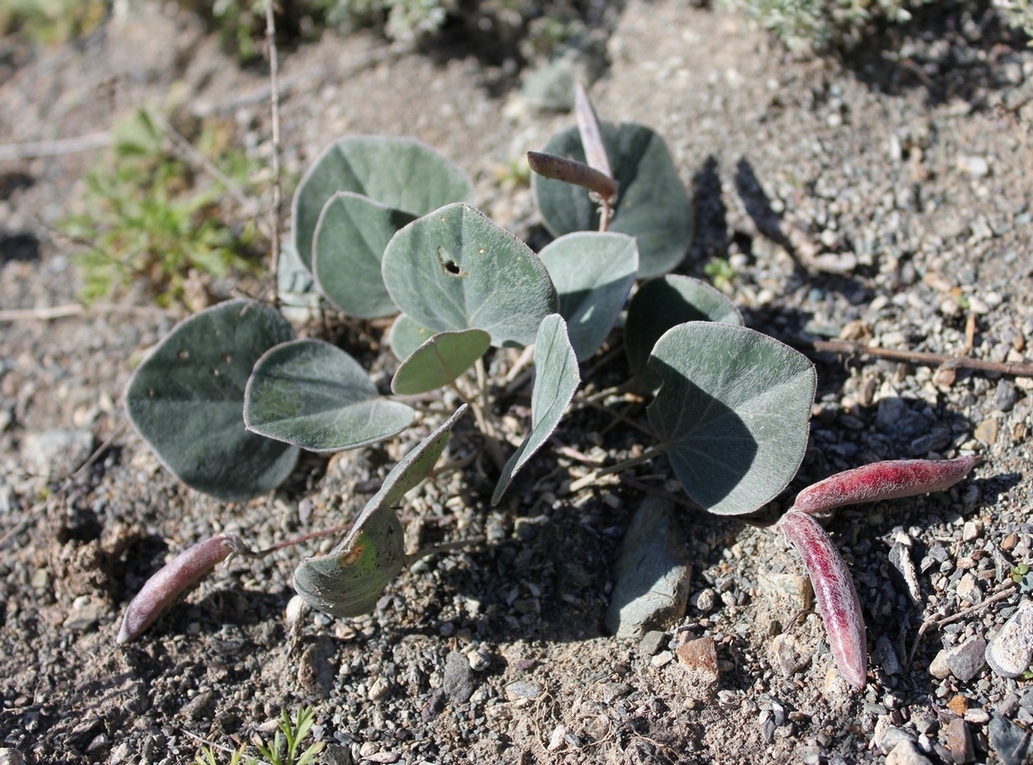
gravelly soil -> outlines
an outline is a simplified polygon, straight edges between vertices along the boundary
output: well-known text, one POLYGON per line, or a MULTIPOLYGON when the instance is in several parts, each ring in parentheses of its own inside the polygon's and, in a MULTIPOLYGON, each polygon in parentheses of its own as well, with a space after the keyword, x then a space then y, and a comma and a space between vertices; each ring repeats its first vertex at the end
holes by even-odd
MULTIPOLYGON (((856 576, 872 651, 867 688, 851 691, 834 670, 819 617, 792 600, 801 566, 777 536, 752 524, 685 513, 684 523, 694 567, 689 612, 657 642, 619 642, 602 625, 623 532, 642 495, 617 483, 564 492, 585 468, 545 450, 500 510, 488 509, 491 481, 464 474, 419 493, 402 514, 426 541, 487 533, 484 548, 424 561, 389 588, 373 616, 344 623, 309 614, 293 632, 284 620, 295 554, 284 552, 260 562, 232 560, 132 645, 114 645, 122 607, 167 556, 216 531, 238 531, 260 548, 310 527, 342 521, 403 451, 405 443, 322 460, 311 458, 276 496, 228 507, 179 486, 123 422, 117 403, 134 360, 172 326, 175 317, 145 307, 133 314, 92 313, 51 322, 27 319, 0 323, 0 533, 15 532, 0 562, 4 596, 0 611, 0 737, 30 762, 186 762, 203 739, 230 746, 302 702, 315 705, 317 736, 335 746, 325 762, 879 762, 896 745, 898 762, 1022 762, 1033 712, 1029 681, 1000 678, 975 656, 943 673, 933 661, 940 650, 991 639, 1029 593, 1006 590, 1013 565, 1031 563, 1030 380, 887 361, 821 357, 811 446, 794 489, 832 472, 879 459, 979 453, 985 459, 970 479, 945 494, 841 511, 828 526, 856 576), (704 634, 718 643, 720 683, 702 694, 668 650, 704 634), (60 502, 34 507, 96 444, 115 434, 114 444, 60 502), (919 570, 916 599, 890 558, 903 549, 919 570), (71 433, 56 448, 41 437, 55 428, 71 433), (921 626, 984 603, 954 620, 921 626)), ((796 61, 740 17, 664 0, 627 5, 609 42, 610 70, 592 91, 603 117, 646 122, 664 135, 695 201, 698 232, 682 271, 699 276, 710 257, 727 257, 734 268, 728 291, 756 329, 784 337, 837 336, 898 348, 1024 363, 1032 335, 1033 53, 1001 33, 991 17, 929 14, 842 61, 796 61)), ((498 86, 506 77, 458 48, 376 57, 383 44, 363 35, 325 40, 284 56, 283 142, 286 172, 295 177, 326 143, 344 133, 410 134, 442 150, 475 177, 480 207, 521 235, 539 237, 530 191, 500 182, 500 169, 569 123, 569 116, 536 114, 498 86)), ((179 79, 197 113, 227 113, 259 155, 270 151, 266 104, 248 97, 264 78, 238 69, 192 21, 146 7, 79 44, 38 51, 5 39, 0 57, 0 136, 13 143, 93 133, 136 104, 163 101, 179 79)), ((54 225, 73 205, 90 153, 0 164, 1 309, 38 308, 73 302, 76 276, 54 225)), ((606 460, 626 455, 635 440, 597 412, 565 419, 558 440, 606 460)), ((669 479, 662 463, 639 469, 639 480, 669 479)))

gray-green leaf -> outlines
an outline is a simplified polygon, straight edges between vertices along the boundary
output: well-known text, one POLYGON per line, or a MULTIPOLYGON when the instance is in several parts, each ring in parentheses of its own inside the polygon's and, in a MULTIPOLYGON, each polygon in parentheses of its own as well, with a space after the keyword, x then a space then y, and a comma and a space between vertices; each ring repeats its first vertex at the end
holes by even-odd
POLYGON ((399 395, 415 395, 439 388, 451 383, 473 365, 490 348, 490 336, 482 330, 470 329, 457 332, 444 332, 434 335, 408 356, 398 368, 392 381, 392 391, 399 395))

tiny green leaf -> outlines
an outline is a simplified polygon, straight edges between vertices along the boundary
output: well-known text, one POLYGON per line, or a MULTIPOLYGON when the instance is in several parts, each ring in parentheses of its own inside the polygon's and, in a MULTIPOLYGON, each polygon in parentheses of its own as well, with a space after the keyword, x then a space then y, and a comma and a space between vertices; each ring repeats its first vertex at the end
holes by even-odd
POLYGON ((287 477, 297 462, 298 449, 247 431, 243 420, 244 389, 254 363, 268 348, 294 337, 290 326, 277 311, 253 300, 232 300, 207 309, 177 324, 136 370, 125 389, 125 404, 129 421, 167 469, 192 488, 226 501, 242 501, 274 489, 287 477))
POLYGON ((488 332, 493 346, 523 346, 533 342, 539 324, 545 316, 556 311, 557 297, 545 266, 528 246, 468 204, 451 204, 420 218, 399 231, 388 245, 383 262, 384 282, 394 302, 418 324, 436 332, 477 328, 488 332))
POLYGON ((622 234, 587 232, 577 232, 558 238, 542 249, 539 256, 547 268, 559 295, 559 312, 567 322, 571 344, 579 360, 583 361, 592 355, 607 337, 625 303, 636 278, 638 263, 638 254, 634 239, 622 234))
POLYGON ((386 206, 365 197, 349 192, 339 192, 330 198, 323 209, 315 228, 312 269, 319 288, 331 303, 349 315, 361 318, 375 318, 395 313, 397 309, 383 283, 381 264, 384 251, 390 239, 400 228, 414 220, 416 216, 386 206))
POLYGON ((410 562, 405 553, 402 528, 394 509, 401 501, 403 496, 429 474, 446 446, 452 427, 465 413, 468 405, 463 405, 450 418, 416 446, 388 475, 380 491, 368 502, 343 540, 329 554, 305 559, 294 573, 294 588, 312 607, 336 617, 354 617, 373 611, 384 587, 410 562))
POLYGON ((680 275, 667 275, 643 283, 629 304, 625 332, 625 346, 632 372, 637 376, 646 378, 650 389, 656 389, 660 380, 647 380, 655 377, 647 365, 650 354, 657 340, 668 330, 676 325, 692 321, 710 321, 742 325, 742 317, 732 302, 716 289, 697 279, 680 275))
MULTIPOLYGON (((618 189, 618 196, 608 231, 627 234, 636 238, 639 252, 639 276, 646 278, 669 272, 682 261, 691 242, 693 227, 692 206, 663 139, 648 127, 630 123, 615 124, 602 122, 601 131, 618 189)), ((537 201, 546 227, 556 237, 576 231, 599 230, 599 207, 584 188, 534 175, 532 179, 537 201)), ((585 163, 586 159, 577 127, 572 127, 554 136, 545 147, 545 152, 585 163)))
POLYGON ((434 333, 430 330, 422 326, 406 314, 402 313, 398 315, 392 324, 389 332, 388 343, 395 356, 400 360, 406 359, 421 345, 432 337, 434 333))
POLYGON ((648 363, 659 374, 663 384, 647 411, 649 421, 666 450, 677 477, 691 498, 710 512, 733 515, 754 512, 786 487, 800 465, 807 443, 810 413, 816 386, 815 368, 803 355, 766 335, 738 326, 708 322, 689 322, 672 328, 658 340, 648 363))
POLYGON ((402 431, 412 423, 414 412, 410 406, 381 397, 361 366, 346 352, 326 342, 315 340, 298 340, 275 346, 257 361, 245 392, 244 419, 248 428, 254 432, 317 452, 337 451, 356 448, 381 441, 402 431))
POLYGON ((566 324, 560 315, 554 314, 545 318, 540 325, 535 344, 534 359, 536 374, 532 394, 532 417, 531 430, 521 445, 505 464, 491 500, 491 505, 497 505, 517 473, 545 442, 556 428, 580 382, 580 375, 576 356, 567 334, 566 324))
POLYGON ((304 175, 295 193, 292 206, 293 236, 298 256, 307 268, 312 269, 312 245, 318 219, 326 202, 338 191, 349 191, 369 198, 388 207, 407 212, 415 216, 424 215, 448 203, 471 200, 472 184, 462 171, 437 151, 413 139, 378 136, 353 136, 335 141, 324 150, 304 175))
POLYGON ((398 368, 392 381, 392 391, 399 395, 413 395, 437 389, 451 383, 473 365, 490 348, 490 336, 482 330, 470 329, 456 332, 444 332, 434 335, 408 356, 398 368))

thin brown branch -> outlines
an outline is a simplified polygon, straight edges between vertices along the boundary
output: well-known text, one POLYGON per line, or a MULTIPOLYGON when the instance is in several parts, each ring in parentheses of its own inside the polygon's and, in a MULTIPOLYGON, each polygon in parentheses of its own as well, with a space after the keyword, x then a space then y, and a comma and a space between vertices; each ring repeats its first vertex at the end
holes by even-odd
POLYGON ((979 603, 947 616, 931 617, 925 620, 920 627, 911 647, 908 658, 909 663, 914 659, 921 641, 924 636, 930 629, 956 621, 978 612, 990 605, 999 601, 1006 599, 1016 592, 1015 581, 1008 579, 1002 583, 1000 590, 979 603))
POLYGON ((272 284, 272 306, 278 307, 279 294, 278 287, 278 265, 280 254, 280 224, 279 219, 282 193, 280 161, 280 127, 277 49, 275 39, 275 22, 272 4, 273 0, 266 0, 265 7, 267 27, 266 32, 269 46, 272 137, 273 201, 270 272, 272 284))
POLYGON ((162 308, 154 305, 144 306, 96 303, 88 305, 78 304, 71 304, 33 308, 0 310, 0 323, 22 321, 48 321, 85 315, 119 314, 136 315, 169 315, 177 318, 181 313, 174 309, 162 308))
POLYGON ((801 338, 789 338, 784 342, 805 352, 822 353, 828 352, 852 356, 863 356, 883 358, 928 366, 946 366, 1018 377, 1033 377, 1033 364, 1001 362, 935 353, 874 347, 855 342, 839 340, 813 340, 801 338))

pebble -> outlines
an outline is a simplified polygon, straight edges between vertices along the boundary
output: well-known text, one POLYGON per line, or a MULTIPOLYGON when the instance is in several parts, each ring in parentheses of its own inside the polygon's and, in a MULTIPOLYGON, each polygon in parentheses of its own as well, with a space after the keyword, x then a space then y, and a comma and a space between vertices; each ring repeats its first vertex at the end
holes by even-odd
POLYGON ((487 669, 491 663, 491 656, 485 649, 474 649, 468 653, 467 658, 469 662, 471 669, 477 672, 481 672, 487 669))
POLYGON ((910 732, 891 724, 889 715, 882 715, 877 720, 871 741, 870 747, 886 754, 893 750, 901 743, 909 743, 914 744, 915 740, 914 735, 910 732))
POLYGON ((298 681, 302 688, 310 695, 324 699, 329 698, 336 675, 336 668, 331 661, 335 654, 335 647, 333 642, 328 636, 322 636, 314 643, 306 648, 301 657, 298 669, 298 681))
POLYGON ((628 639, 640 638, 650 627, 666 627, 685 615, 692 571, 685 554, 684 536, 671 504, 655 497, 648 497, 637 510, 625 535, 621 555, 616 568, 616 581, 606 619, 607 629, 619 638, 628 639))
POLYGON ((990 744, 1003 765, 1025 765, 1031 750, 1030 734, 1020 728, 1003 716, 994 713, 991 718, 988 728, 990 744))
POLYGON ((957 166, 959 170, 974 178, 982 178, 989 174, 989 163, 984 157, 963 155, 957 158, 957 166))
POLYGON ((0 748, 0 765, 25 765, 25 761, 24 757, 17 749, 4 747, 6 748, 0 748))
POLYGON ((803 646, 794 636, 788 633, 782 633, 771 639, 769 646, 769 652, 771 659, 779 668, 785 677, 790 677, 802 671, 811 661, 812 651, 803 646))
POLYGON ((959 645, 947 650, 945 658, 951 673, 959 680, 966 682, 975 677, 986 665, 984 656, 987 644, 982 637, 974 637, 959 645))
POLYGON ((986 649, 985 658, 990 667, 997 675, 1008 678, 1016 678, 1026 671, 1033 658, 1033 602, 1027 599, 1021 602, 1017 610, 1008 620, 995 637, 991 639, 986 649))
POLYGON ((522 699, 533 699, 537 698, 543 693, 544 689, 541 683, 534 681, 526 681, 522 680, 509 683, 506 687, 506 693, 508 698, 512 701, 516 701, 522 699))
POLYGON ((885 761, 885 765, 932 765, 932 762, 918 751, 916 745, 911 739, 898 742, 887 756, 885 761))
POLYGON ((86 430, 73 430, 52 429, 27 433, 22 440, 21 453, 27 468, 41 476, 47 477, 68 474, 75 470, 89 457, 93 447, 93 434, 86 430))
POLYGON ((1018 395, 1014 384, 1006 379, 999 380, 995 391, 994 400, 995 408, 1001 412, 1010 412, 1017 402, 1018 395))
POLYGON ((462 704, 468 702, 475 689, 474 672, 470 660, 460 652, 453 650, 446 657, 442 687, 445 693, 453 703, 462 704))
POLYGON ((961 600, 970 604, 977 604, 981 602, 983 598, 982 592, 976 579, 971 573, 965 573, 958 582, 956 589, 956 593, 961 600))
POLYGON ((96 603, 91 600, 85 595, 85 602, 80 602, 83 598, 78 598, 63 623, 63 627, 69 630, 77 632, 85 632, 95 627, 99 622, 104 610, 96 603))
POLYGON ((639 646, 642 653, 647 656, 652 656, 658 653, 666 636, 664 632, 657 630, 650 630, 645 634, 640 642, 639 646))
POLYGON ((711 697, 717 688, 719 680, 719 672, 716 645, 713 637, 705 636, 687 642, 677 648, 676 653, 679 664, 685 669, 687 676, 686 689, 690 697, 700 700, 711 697))
POLYGON ((970 731, 964 719, 957 717, 950 720, 945 731, 945 741, 953 762, 959 765, 973 762, 975 758, 974 749, 970 731))

